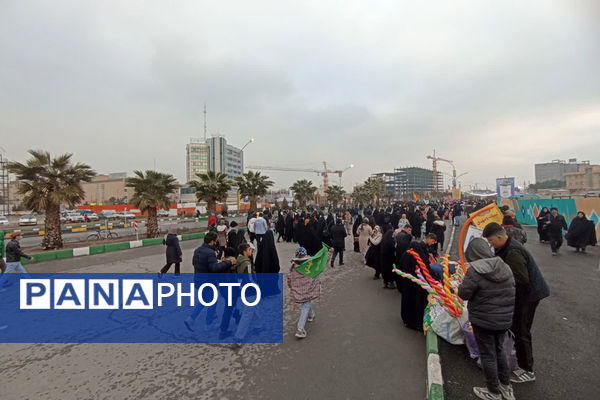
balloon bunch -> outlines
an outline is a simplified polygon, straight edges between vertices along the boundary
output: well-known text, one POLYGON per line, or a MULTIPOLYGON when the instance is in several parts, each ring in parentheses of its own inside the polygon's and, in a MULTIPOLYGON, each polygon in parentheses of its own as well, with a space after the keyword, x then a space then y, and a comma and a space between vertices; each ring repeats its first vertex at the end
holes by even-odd
MULTIPOLYGON (((451 279, 449 271, 449 255, 442 256, 443 262, 442 261, 443 270, 444 284, 439 282, 431 276, 428 268, 418 253, 412 249, 408 249, 407 253, 413 256, 417 264, 415 268, 415 276, 401 271, 394 266, 393 272, 412 281, 428 292, 438 303, 452 315, 456 317, 460 316, 463 312, 464 306, 463 300, 458 297, 452 290, 450 282, 451 279)), ((454 279, 459 283, 461 283, 466 272, 465 266, 461 263, 457 263, 454 279)))

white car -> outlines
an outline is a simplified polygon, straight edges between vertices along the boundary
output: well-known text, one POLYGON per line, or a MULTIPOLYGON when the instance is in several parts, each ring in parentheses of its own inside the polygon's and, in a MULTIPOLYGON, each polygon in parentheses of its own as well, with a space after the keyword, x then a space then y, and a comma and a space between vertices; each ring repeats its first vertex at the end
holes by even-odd
POLYGON ((98 221, 99 219, 98 215, 97 214, 92 212, 93 213, 86 213, 84 216, 84 220, 86 215, 88 219, 88 220, 93 221, 98 221))
POLYGON ((158 210, 157 213, 157 217, 168 217, 169 215, 169 211, 163 210, 158 210))
POLYGON ((37 225, 37 219, 35 215, 31 214, 30 215, 26 215, 19 218, 18 226, 31 225, 37 225))
POLYGON ((68 222, 85 222, 84 216, 80 214, 75 212, 71 212, 66 215, 66 218, 68 222))
POLYGON ((4 215, 0 215, 0 225, 8 225, 9 223, 8 219, 4 215))
POLYGON ((130 212, 120 212, 122 213, 117 213, 117 218, 126 219, 135 219, 136 217, 136 215, 130 212))
POLYGON ((111 210, 105 210, 101 211, 99 215, 98 214, 99 219, 103 220, 108 219, 114 219, 119 218, 119 214, 115 212, 117 211, 111 210))

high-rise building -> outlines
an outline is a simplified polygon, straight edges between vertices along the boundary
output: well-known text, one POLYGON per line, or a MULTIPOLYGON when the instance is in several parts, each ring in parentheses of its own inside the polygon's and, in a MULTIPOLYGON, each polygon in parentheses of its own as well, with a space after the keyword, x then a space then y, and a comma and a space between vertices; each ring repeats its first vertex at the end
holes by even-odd
POLYGON ((197 179, 196 174, 206 173, 209 169, 209 145, 204 140, 198 139, 191 139, 189 144, 186 145, 186 183, 197 179))
POLYGON ((209 148, 209 169, 217 172, 226 173, 231 179, 242 175, 243 171, 243 151, 240 149, 228 144, 224 136, 214 136, 206 140, 209 148))
POLYGON ((210 170, 227 174, 230 178, 234 178, 243 174, 243 151, 240 149, 228 144, 224 136, 212 136, 205 141, 202 139, 191 139, 190 143, 186 145, 186 182, 197 179, 196 174, 205 173, 210 170))
POLYGON ((395 168, 393 172, 378 173, 371 176, 375 177, 379 177, 383 179, 385 183, 387 191, 395 193, 399 195, 409 194, 416 192, 422 193, 429 192, 443 191, 443 177, 441 172, 438 172, 437 187, 435 187, 434 180, 434 174, 433 170, 417 167, 406 167, 402 168, 395 168))
POLYGON ((589 161, 577 162, 577 158, 572 158, 567 161, 563 160, 553 160, 548 163, 543 163, 535 164, 535 182, 540 183, 553 180, 558 181, 565 181, 565 174, 567 173, 578 172, 580 166, 589 165, 589 161))

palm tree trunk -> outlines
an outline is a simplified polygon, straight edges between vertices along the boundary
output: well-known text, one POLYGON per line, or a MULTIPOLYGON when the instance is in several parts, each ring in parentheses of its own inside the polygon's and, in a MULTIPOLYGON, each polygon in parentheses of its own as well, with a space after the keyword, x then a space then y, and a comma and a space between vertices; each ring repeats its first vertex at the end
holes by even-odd
POLYGON ((211 217, 209 216, 215 215, 216 217, 216 202, 214 201, 207 201, 207 210, 209 215, 207 216, 211 217))
POLYGON ((255 196, 251 196, 250 199, 250 209, 252 210, 256 210, 257 212, 257 197, 255 196))
POLYGON ((47 207, 45 211, 45 233, 44 237, 42 241, 42 247, 45 249, 59 249, 63 247, 62 236, 61 232, 60 219, 60 205, 50 202, 47 207))
POLYGON ((148 209, 147 232, 147 237, 150 238, 154 238, 159 236, 160 234, 157 217, 156 208, 152 207, 148 209))

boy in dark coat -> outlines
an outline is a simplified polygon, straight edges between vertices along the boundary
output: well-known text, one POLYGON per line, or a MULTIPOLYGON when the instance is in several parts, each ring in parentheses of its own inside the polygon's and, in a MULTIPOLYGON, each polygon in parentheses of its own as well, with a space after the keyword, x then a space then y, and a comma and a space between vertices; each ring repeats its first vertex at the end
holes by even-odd
POLYGON ((494 257, 491 249, 485 239, 476 238, 471 241, 466 251, 465 256, 470 265, 463 281, 458 290, 459 297, 468 301, 469 318, 478 347, 482 367, 486 381, 486 387, 474 387, 473 391, 478 398, 492 400, 515 399, 510 381, 510 371, 504 345, 506 340, 507 330, 511 327, 514 309, 515 295, 515 281, 510 267, 499 257, 494 257))

